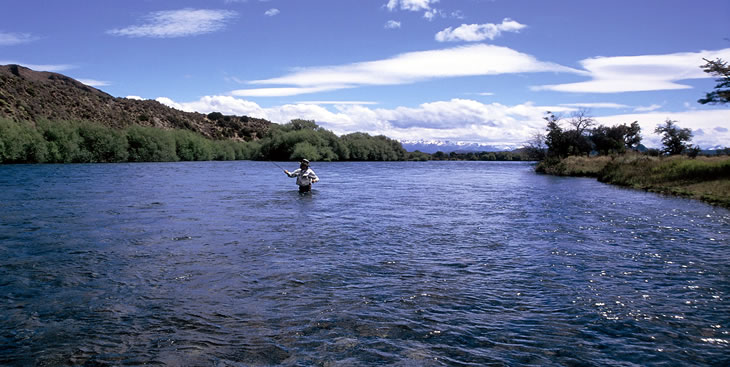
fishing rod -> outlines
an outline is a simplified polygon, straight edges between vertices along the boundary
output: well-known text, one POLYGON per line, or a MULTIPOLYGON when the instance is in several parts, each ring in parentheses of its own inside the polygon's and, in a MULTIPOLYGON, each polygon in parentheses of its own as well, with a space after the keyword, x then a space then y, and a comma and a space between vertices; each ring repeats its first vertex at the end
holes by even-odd
POLYGON ((272 161, 268 161, 271 163, 282 170, 282 171, 286 172, 286 170, 282 167, 276 163, 272 161))

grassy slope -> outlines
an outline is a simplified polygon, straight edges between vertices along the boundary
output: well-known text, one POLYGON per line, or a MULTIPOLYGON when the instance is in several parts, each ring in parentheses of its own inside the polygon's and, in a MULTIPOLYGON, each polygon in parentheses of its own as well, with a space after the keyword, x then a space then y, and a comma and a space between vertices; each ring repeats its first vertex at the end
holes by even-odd
POLYGON ((665 157, 661 158, 635 154, 627 154, 622 156, 610 157, 569 157, 558 162, 552 162, 547 164, 541 163, 537 170, 545 173, 570 176, 583 176, 596 177, 602 182, 667 194, 676 195, 702 200, 714 204, 730 208, 730 157, 699 157, 692 159, 682 156, 665 157))

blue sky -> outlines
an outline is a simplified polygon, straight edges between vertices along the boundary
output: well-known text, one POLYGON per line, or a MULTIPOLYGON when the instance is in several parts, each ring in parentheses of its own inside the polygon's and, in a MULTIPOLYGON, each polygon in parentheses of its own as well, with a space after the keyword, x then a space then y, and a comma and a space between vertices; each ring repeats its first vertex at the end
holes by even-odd
POLYGON ((214 111, 265 118, 281 124, 295 118, 311 119, 338 134, 362 131, 403 140, 446 140, 518 147, 545 126, 542 116, 549 110, 567 116, 582 107, 600 123, 610 125, 640 121, 646 145, 659 146, 654 127, 668 118, 694 130, 693 142, 701 146, 730 145, 730 106, 703 106, 695 102, 716 85, 699 67, 705 58, 730 60, 730 2, 726 0, 689 1, 667 0, 562 1, 516 0, 240 0, 50 1, 28 0, 4 3, 0 24, 0 64, 17 63, 36 69, 63 73, 118 97, 153 99, 179 109, 206 113, 214 111))

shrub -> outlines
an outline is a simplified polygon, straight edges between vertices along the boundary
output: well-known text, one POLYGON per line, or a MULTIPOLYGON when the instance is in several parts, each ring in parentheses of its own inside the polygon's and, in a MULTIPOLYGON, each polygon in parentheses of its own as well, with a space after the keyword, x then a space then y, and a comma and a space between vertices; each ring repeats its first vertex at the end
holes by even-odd
POLYGON ((176 130, 171 132, 170 132, 174 137, 177 157, 181 160, 186 161, 201 161, 214 159, 214 151, 211 142, 199 135, 186 130, 176 130))
POLYGON ((47 143, 48 153, 47 162, 56 163, 71 163, 79 160, 81 156, 81 149, 82 139, 79 133, 79 123, 75 123, 64 121, 52 122, 45 120, 37 122, 37 126, 47 143))
POLYGON ((235 160, 235 151, 233 147, 226 141, 218 141, 213 144, 213 152, 214 150, 213 159, 223 161, 228 160, 235 160))
POLYGON ((217 121, 223 119, 223 114, 219 112, 212 112, 207 115, 207 118, 212 121, 217 121))
POLYGON ((176 154, 176 148, 174 136, 168 132, 156 128, 148 127, 135 126, 126 129, 126 133, 129 146, 129 160, 135 162, 151 162, 174 161, 180 160, 176 154))
POLYGON ((30 123, 24 122, 16 122, 6 119, 0 119, 0 162, 5 163, 26 163, 45 162, 47 157, 48 152, 45 141, 42 136, 30 123))
POLYGON ((307 159, 315 161, 320 159, 319 153, 316 147, 311 144, 307 142, 300 142, 295 145, 292 153, 289 158, 293 160, 307 159))
POLYGON ((128 143, 126 134, 121 131, 89 123, 79 124, 79 135, 81 139, 80 146, 80 154, 76 157, 80 156, 83 162, 117 162, 126 161, 128 157, 128 143))

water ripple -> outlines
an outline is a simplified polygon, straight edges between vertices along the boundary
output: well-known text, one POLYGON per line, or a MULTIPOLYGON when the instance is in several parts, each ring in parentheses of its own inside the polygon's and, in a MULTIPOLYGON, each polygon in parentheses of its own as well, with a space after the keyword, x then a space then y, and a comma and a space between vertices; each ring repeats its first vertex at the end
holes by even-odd
POLYGON ((386 364, 401 366, 604 365, 728 365, 730 316, 728 248, 730 212, 696 202, 612 187, 589 180, 534 175, 526 163, 462 162, 318 163, 315 168, 322 179, 312 195, 300 196, 284 176, 265 162, 0 166, 0 328, 0 364, 9 365, 353 365, 386 364))

